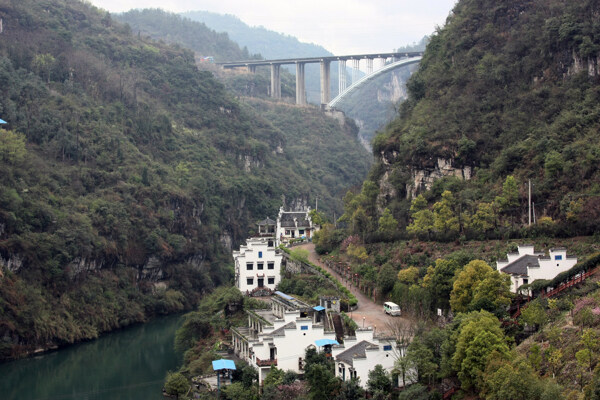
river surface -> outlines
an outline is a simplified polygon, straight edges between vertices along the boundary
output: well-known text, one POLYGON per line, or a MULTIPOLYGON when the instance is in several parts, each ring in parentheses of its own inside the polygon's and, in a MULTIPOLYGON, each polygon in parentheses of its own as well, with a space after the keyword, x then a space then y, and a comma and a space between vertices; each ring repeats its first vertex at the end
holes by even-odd
POLYGON ((31 358, 0 364, 0 400, 163 400, 161 391, 167 371, 175 371, 181 362, 181 355, 174 352, 174 337, 181 315, 174 315, 156 319, 146 324, 137 325, 105 335, 96 340, 71 346, 31 358))

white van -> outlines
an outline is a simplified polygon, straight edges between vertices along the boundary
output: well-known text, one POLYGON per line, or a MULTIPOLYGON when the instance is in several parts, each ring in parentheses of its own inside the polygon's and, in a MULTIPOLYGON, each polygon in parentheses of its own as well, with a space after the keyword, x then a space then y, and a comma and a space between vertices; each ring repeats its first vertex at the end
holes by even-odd
POLYGON ((401 315, 401 311, 400 307, 396 304, 392 302, 385 302, 383 305, 383 309, 385 313, 393 316, 397 316, 401 315))

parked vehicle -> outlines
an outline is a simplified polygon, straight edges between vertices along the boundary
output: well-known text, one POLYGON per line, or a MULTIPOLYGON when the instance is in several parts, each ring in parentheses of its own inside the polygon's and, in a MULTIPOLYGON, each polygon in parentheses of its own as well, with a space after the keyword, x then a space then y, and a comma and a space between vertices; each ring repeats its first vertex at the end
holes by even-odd
POLYGON ((383 309, 385 313, 393 316, 397 316, 401 315, 401 311, 400 307, 396 304, 392 302, 385 302, 383 306, 383 309))

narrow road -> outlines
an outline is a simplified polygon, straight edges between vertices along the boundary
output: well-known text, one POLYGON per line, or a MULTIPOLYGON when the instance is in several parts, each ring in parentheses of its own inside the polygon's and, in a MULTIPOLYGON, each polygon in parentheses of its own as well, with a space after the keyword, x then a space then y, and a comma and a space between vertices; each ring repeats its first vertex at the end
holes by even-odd
POLYGON ((392 334, 407 326, 411 323, 407 318, 401 317, 393 317, 388 315, 383 312, 383 306, 374 302, 373 300, 365 295, 352 285, 352 283, 347 281, 335 271, 327 267, 320 259, 318 255, 315 251, 314 244, 309 243, 295 247, 304 249, 309 252, 309 261, 321 267, 326 270, 334 276, 355 295, 358 301, 358 309, 347 314, 355 321, 359 327, 373 327, 377 333, 384 333, 392 334))

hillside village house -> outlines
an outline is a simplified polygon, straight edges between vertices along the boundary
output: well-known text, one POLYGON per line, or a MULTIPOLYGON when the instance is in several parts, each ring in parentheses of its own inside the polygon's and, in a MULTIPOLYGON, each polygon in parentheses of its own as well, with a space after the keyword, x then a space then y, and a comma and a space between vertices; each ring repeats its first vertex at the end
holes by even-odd
POLYGON ((290 370, 300 374, 304 373, 304 358, 307 348, 313 347, 320 351, 324 351, 335 359, 336 375, 345 380, 349 380, 353 377, 360 378, 361 385, 365 387, 368 380, 368 374, 377 364, 381 364, 386 370, 391 371, 399 351, 394 338, 376 338, 371 328, 356 330, 356 337, 345 337, 343 345, 337 345, 336 334, 333 328, 325 329, 331 325, 327 322, 326 308, 320 306, 312 307, 299 300, 280 292, 271 297, 272 303, 272 310, 247 310, 248 326, 232 328, 232 342, 235 354, 246 361, 259 372, 259 385, 263 382, 273 365, 282 370, 290 370))
POLYGON ((277 222, 276 231, 277 245, 287 242, 292 239, 303 238, 310 240, 314 234, 321 228, 317 225, 313 224, 309 214, 311 209, 307 207, 303 210, 294 210, 286 211, 282 205, 279 211, 277 222))
POLYGON ((517 293, 519 287, 525 284, 529 284, 539 279, 551 280, 559 274, 572 268, 577 262, 577 258, 568 256, 566 248, 556 248, 550 249, 548 257, 544 252, 534 252, 534 245, 519 245, 517 253, 507 253, 507 260, 497 261, 497 269, 502 272, 511 275, 511 291, 517 293))
POLYGON ((274 290, 281 279, 281 275, 280 271, 281 267, 282 255, 275 247, 274 242, 274 238, 264 237, 248 238, 246 245, 240 246, 240 250, 233 252, 235 275, 235 283, 237 288, 243 293, 249 293, 255 290, 266 288, 274 290))

